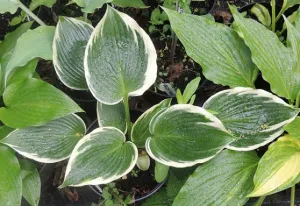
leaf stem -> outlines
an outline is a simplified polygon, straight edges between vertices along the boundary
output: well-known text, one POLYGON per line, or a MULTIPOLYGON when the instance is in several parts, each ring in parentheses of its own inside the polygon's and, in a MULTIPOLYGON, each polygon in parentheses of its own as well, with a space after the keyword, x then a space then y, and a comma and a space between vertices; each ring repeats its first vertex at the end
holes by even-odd
POLYGON ((296 99, 295 107, 298 108, 299 108, 300 104, 300 94, 296 99))
POLYGON ((295 184, 292 188, 291 186, 291 195, 290 202, 290 206, 294 206, 295 204, 295 184))
POLYGON ((286 9, 282 8, 281 9, 275 20, 275 22, 277 22, 284 12, 285 10, 286 9))
POLYGON ((24 3, 19 2, 19 7, 28 15, 38 23, 42 26, 46 26, 46 24, 37 16, 29 9, 23 4, 24 3))
POLYGON ((122 101, 124 101, 125 109, 125 115, 127 127, 128 140, 130 141, 131 139, 131 125, 132 127, 131 123, 130 114, 129 101, 128 94, 124 96, 124 100, 122 101))
POLYGON ((259 197, 259 198, 255 204, 252 206, 261 206, 263 202, 266 197, 267 196, 263 196, 259 197))
POLYGON ((271 0, 272 14, 272 31, 275 32, 276 26, 276 0, 271 0))
POLYGON ((86 12, 83 13, 84 21, 84 22, 88 22, 88 13, 86 12))

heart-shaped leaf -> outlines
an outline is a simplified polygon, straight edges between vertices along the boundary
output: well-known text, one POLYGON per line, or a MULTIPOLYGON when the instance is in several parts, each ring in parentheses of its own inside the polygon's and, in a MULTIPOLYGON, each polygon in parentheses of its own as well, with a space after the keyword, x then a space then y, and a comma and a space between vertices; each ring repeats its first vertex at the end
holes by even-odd
POLYGON ((180 105, 175 105, 168 108, 151 120, 149 128, 151 135, 146 142, 146 149, 149 155, 155 160, 165 165, 176 167, 188 167, 196 164, 205 162, 211 159, 235 139, 235 138, 228 133, 220 120, 202 108, 191 105, 179 104, 180 105))
POLYGON ((72 100, 62 92, 51 85, 43 81, 36 79, 28 79, 24 81, 18 81, 14 83, 7 87, 3 95, 3 99, 5 104, 5 107, 0 108, 0 118, 2 122, 6 125, 13 128, 23 128, 29 126, 33 126, 42 125, 54 119, 65 116, 69 114, 82 111, 78 105, 72 100))
POLYGON ((1 14, 8 12, 12 14, 14 14, 17 10, 19 6, 19 0, 0 0, 0 13, 3 13, 1 14))
POLYGON ((22 176, 22 192, 23 196, 28 202, 32 206, 38 206, 39 204, 40 195, 41 191, 41 182, 39 174, 34 164, 27 160, 19 160, 20 165, 21 169, 21 174, 26 174, 26 176, 22 176))
POLYGON ((261 71, 265 80, 269 82, 271 86, 271 90, 279 96, 284 97, 293 101, 300 93, 300 67, 297 67, 298 63, 294 61, 293 54, 292 50, 284 46, 275 33, 266 28, 265 26, 252 19, 244 18, 234 7, 230 7, 234 17, 234 23, 240 33, 242 33, 245 42, 250 49, 252 54, 252 59, 253 61, 261 71))
POLYGON ((51 26, 41 26, 33 30, 29 30, 21 36, 18 40, 15 48, 7 66, 6 71, 6 79, 9 74, 14 68, 26 65, 29 61, 33 59, 38 57, 42 58, 46 60, 52 60, 52 45, 55 31, 55 27, 51 26))
POLYGON ((283 100, 272 94, 263 90, 257 89, 237 87, 237 88, 222 91, 214 95, 207 100, 203 106, 203 108, 214 112, 214 114, 224 125, 229 132, 239 138, 230 144, 227 148, 242 151, 247 151, 256 149, 269 143, 279 136, 283 133, 283 126, 292 121, 300 111, 285 103, 283 100))
POLYGON ((60 17, 56 30, 53 43, 53 63, 57 74, 60 79, 64 84, 70 88, 80 90, 86 90, 88 89, 85 78, 84 71, 84 65, 83 67, 85 49, 88 41, 93 30, 93 27, 89 24, 79 20, 72 18, 64 17, 60 17))
POLYGON ((122 101, 117 104, 113 105, 108 105, 98 102, 97 105, 97 115, 99 127, 114 127, 120 130, 125 134, 127 130, 127 127, 125 115, 125 106, 123 102, 124 101, 122 101))
POLYGON ((6 74, 5 76, 7 66, 15 48, 18 38, 21 36, 31 27, 32 23, 33 22, 28 22, 21 25, 13 32, 6 35, 4 41, 3 40, 0 44, 0 61, 1 67, 0 65, 1 70, 0 77, 1 78, 0 85, 0 93, 2 94, 5 88, 5 80, 6 74))
POLYGON ((258 165, 258 167, 254 177, 254 183, 255 187, 249 196, 253 197, 266 195, 273 194, 286 189, 295 185, 300 181, 300 140, 292 137, 290 135, 286 135, 286 136, 279 138, 277 142, 273 143, 268 149, 266 153, 263 156, 258 165))
POLYGON ((138 157, 138 151, 135 145, 131 142, 125 142, 126 140, 125 135, 118 129, 111 127, 106 127, 102 128, 99 128, 87 135, 79 141, 72 153, 66 170, 65 179, 62 187, 69 186, 76 186, 91 185, 106 184, 120 178, 130 172, 135 165, 138 157))
POLYGON ((105 104, 115 104, 121 101, 126 96, 137 96, 141 95, 155 82, 157 70, 156 59, 157 57, 155 48, 150 38, 146 33, 131 17, 108 6, 105 16, 102 19, 93 32, 86 49, 85 58, 85 74, 89 89, 97 100, 105 104))
POLYGON ((18 160, 14 154, 12 150, 5 146, 0 144, 0 199, 0 205, 15 206, 21 205, 22 189, 22 180, 20 170, 20 166, 18 160))
POLYGON ((39 162, 48 163, 52 163, 61 161, 68 158, 78 141, 84 136, 85 132, 85 124, 77 115, 71 114, 70 115, 51 121, 43 126, 29 127, 22 129, 18 129, 10 133, 7 137, 0 141, 0 142, 9 146, 25 157, 32 159, 39 162))
POLYGON ((158 113, 170 106, 172 98, 171 100, 170 98, 164 100, 160 103, 156 105, 153 106, 141 115, 135 122, 132 128, 131 138, 135 145, 140 148, 144 148, 145 147, 145 143, 147 139, 147 138, 151 136, 151 134, 149 130, 149 125, 153 117, 158 113))
POLYGON ((232 87, 242 86, 249 87, 254 87, 254 82, 257 76, 257 69, 251 59, 251 52, 240 37, 229 27, 219 23, 216 23, 204 17, 187 14, 181 14, 176 11, 163 8, 169 17, 173 31, 174 31, 184 46, 189 56, 202 66, 204 76, 208 79, 218 84, 226 85, 232 87))
POLYGON ((241 152, 226 150, 224 150, 212 160, 198 167, 194 173, 190 176, 175 199, 173 205, 175 206, 179 206, 202 205, 200 206, 219 205, 229 206, 238 205, 244 205, 249 198, 247 196, 254 186, 253 183, 253 177, 255 173, 259 159, 255 152, 241 152))
POLYGON ((295 138, 300 138, 300 117, 296 117, 296 119, 290 123, 284 126, 285 131, 286 131, 292 136, 295 138))

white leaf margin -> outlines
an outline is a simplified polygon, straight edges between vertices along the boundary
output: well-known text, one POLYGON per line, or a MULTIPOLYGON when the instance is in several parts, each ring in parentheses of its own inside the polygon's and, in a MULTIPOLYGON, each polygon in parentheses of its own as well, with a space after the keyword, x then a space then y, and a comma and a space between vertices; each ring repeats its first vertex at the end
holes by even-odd
MULTIPOLYGON (((60 39, 59 36, 60 21, 58 21, 58 24, 57 24, 54 36, 53 45, 52 43, 53 55, 53 63, 55 71, 58 70, 61 72, 62 70, 57 62, 59 62, 58 59, 57 52, 56 41, 60 39)), ((72 23, 76 25, 80 25, 81 24, 89 27, 94 30, 94 27, 91 25, 87 23, 73 18, 67 17, 62 17, 65 19, 72 22, 72 23)), ((59 78, 64 84, 65 85, 71 89, 76 90, 87 90, 82 88, 72 86, 62 78, 59 72, 56 72, 59 78)))
MULTIPOLYGON (((46 158, 41 158, 36 155, 38 154, 33 153, 29 153, 18 150, 15 146, 4 142, 0 142, 8 146, 23 156, 32 160, 34 160, 38 162, 45 163, 54 163, 62 161, 68 159, 70 157, 71 153, 68 155, 58 159, 46 158)), ((84 121, 77 115, 75 114, 70 114, 72 115, 77 119, 83 124, 85 129, 84 131, 86 132, 86 125, 84 121)), ((10 135, 17 131, 21 130, 23 129, 17 129, 13 131, 5 138, 8 138, 9 136, 10 135)), ((56 120, 51 120, 54 121, 56 120)))
MULTIPOLYGON (((131 141, 126 141, 126 137, 122 131, 114 127, 101 127, 103 128, 98 128, 94 130, 90 133, 83 137, 77 144, 73 150, 68 163, 66 170, 64 179, 66 179, 66 178, 72 169, 72 164, 69 164, 74 161, 76 157, 85 151, 83 151, 80 153, 77 152, 78 148, 86 142, 91 139, 91 134, 97 133, 102 131, 105 129, 113 129, 117 131, 123 135, 124 139, 124 143, 129 143, 134 150, 135 152, 134 156, 135 155, 134 159, 128 169, 122 173, 103 180, 102 176, 92 180, 89 180, 80 184, 72 185, 67 185, 70 186, 75 187, 79 187, 87 185, 94 185, 107 184, 124 176, 130 172, 135 166, 138 158, 138 150, 134 143, 130 142, 131 141)), ((87 147, 86 150, 88 149, 87 147)))
MULTIPOLYGON (((217 93, 212 96, 203 104, 203 108, 211 101, 216 97, 221 95, 224 94, 230 95, 234 95, 236 94, 241 96, 242 95, 252 94, 257 96, 258 97, 266 97, 270 99, 268 102, 272 101, 276 103, 281 104, 287 107, 289 107, 295 109, 294 107, 290 105, 285 102, 280 98, 264 90, 260 89, 255 89, 248 87, 236 87, 236 88, 224 90, 217 93)), ((282 130, 277 131, 263 142, 252 146, 243 148, 231 146, 230 144, 225 147, 228 149, 238 151, 250 151, 254 150, 271 142, 280 136, 284 131, 284 129, 280 129, 282 130)), ((278 129, 291 122, 296 118, 298 114, 296 113, 294 117, 285 121, 281 122, 270 127, 262 132, 261 133, 274 131, 274 130, 278 129)), ((300 110, 298 110, 299 114, 300 110)))
MULTIPOLYGON (((147 70, 145 74, 145 78, 143 86, 135 91, 129 92, 128 96, 139 96, 144 94, 144 92, 148 90, 150 86, 151 86, 155 83, 157 76, 157 65, 156 61, 157 59, 157 55, 156 50, 152 41, 148 34, 141 28, 135 20, 126 14, 118 11, 108 6, 105 14, 101 20, 92 33, 88 42, 85 52, 84 65, 85 75, 87 82, 88 87, 90 87, 90 78, 91 74, 89 73, 88 60, 89 49, 92 45, 95 39, 102 35, 102 29, 106 20, 109 8, 118 13, 123 20, 123 21, 127 26, 133 32, 136 44, 138 44, 137 37, 135 32, 139 33, 143 40, 144 40, 146 51, 144 52, 148 54, 148 61, 147 70)), ((98 98, 94 91, 90 89, 91 92, 96 99, 102 103, 109 105, 113 105, 118 103, 124 99, 122 98, 118 101, 112 103, 104 101, 98 98)))
MULTIPOLYGON (((202 125, 207 125, 211 127, 215 127, 215 128, 224 132, 230 135, 220 120, 212 114, 200 107, 195 106, 188 104, 178 104, 170 107, 163 111, 164 112, 158 113, 157 117, 154 116, 150 123, 149 127, 151 135, 152 134, 154 134, 154 121, 157 121, 161 116, 162 115, 167 112, 179 110, 183 110, 187 111, 191 113, 196 113, 202 115, 208 119, 212 121, 208 123, 199 123, 202 125)), ((177 168, 182 168, 194 166, 194 165, 206 162, 213 158, 224 149, 226 148, 226 145, 221 149, 211 156, 203 159, 199 159, 194 161, 184 161, 186 162, 180 161, 177 162, 173 161, 167 161, 161 158, 155 156, 152 152, 150 146, 151 137, 150 137, 146 140, 145 147, 147 152, 151 158, 160 163, 165 165, 177 168)))

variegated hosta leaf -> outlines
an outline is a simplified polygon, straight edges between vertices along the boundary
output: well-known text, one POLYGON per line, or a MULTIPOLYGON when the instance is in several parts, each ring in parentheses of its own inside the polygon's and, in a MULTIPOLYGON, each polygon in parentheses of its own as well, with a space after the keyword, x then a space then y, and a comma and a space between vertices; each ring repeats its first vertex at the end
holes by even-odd
POLYGON ((127 130, 127 127, 125 115, 125 106, 123 101, 122 101, 117 104, 113 105, 108 105, 98 102, 97 105, 97 115, 99 127, 115 127, 120 130, 125 134, 127 130))
POLYGON ((300 138, 300 117, 296 117, 295 120, 288 124, 284 126, 284 130, 288 132, 289 134, 295 138, 300 138))
POLYGON ((300 111, 292 107, 276 96, 264 90, 238 87, 233 89, 222 91, 214 95, 205 102, 203 108, 214 112, 214 114, 224 125, 230 133, 237 137, 237 140, 231 143, 227 148, 240 151, 247 151, 256 149, 269 143, 279 136, 283 133, 283 126, 292 121, 300 111))
POLYGON ((116 128, 110 127, 103 127, 95 130, 80 140, 73 151, 70 158, 66 171, 64 183, 61 187, 70 186, 96 185, 101 184, 106 184, 120 178, 130 172, 135 165, 138 157, 138 151, 135 145, 131 142, 125 142, 126 140, 125 136, 121 131, 116 128))
POLYGON ((31 78, 24 81, 18 81, 14 83, 7 87, 3 95, 5 106, 0 108, 0 120, 6 125, 13 128, 23 128, 29 126, 35 126, 42 125, 50 121, 67 115, 73 113, 82 111, 80 107, 71 99, 62 92, 51 85, 43 81, 36 79, 31 78))
POLYGON ((157 70, 156 59, 157 57, 155 48, 150 38, 146 33, 131 17, 108 6, 105 16, 102 19, 93 32, 86 49, 85 58, 85 74, 88 86, 90 90, 97 100, 106 104, 115 104, 121 101, 124 96, 137 96, 141 95, 155 82, 157 70))
POLYGON ((244 205, 249 198, 247 196, 253 188, 253 177, 255 173, 259 159, 255 152, 241 152, 226 150, 224 150, 212 160, 198 167, 194 173, 190 176, 175 199, 173 205, 176 206, 187 206, 196 205, 207 206, 216 205, 229 206, 244 205))
POLYGON ((86 90, 88 89, 85 78, 84 71, 84 65, 83 67, 85 49, 88 41, 93 30, 93 27, 89 24, 79 20, 72 18, 64 17, 60 17, 56 30, 53 43, 53 62, 56 72, 60 79, 64 84, 70 88, 80 90, 86 90))
POLYGON ((275 33, 271 31, 261 24, 254 20, 246 18, 241 14, 233 7, 230 7, 234 17, 234 23, 240 33, 242 33, 245 42, 250 49, 252 54, 252 59, 253 61, 261 71, 265 80, 269 82, 271 86, 271 90, 279 96, 284 97, 293 101, 300 93, 300 72, 299 68, 293 58, 293 52, 288 48, 284 46, 275 33))
POLYGON ((17 10, 19 6, 19 0, 0 0, 0 13, 2 14, 8 12, 12 14, 14 14, 17 10))
POLYGON ((28 202, 32 206, 38 206, 39 204, 40 195, 41 191, 41 182, 39 174, 34 164, 28 160, 19 160, 20 166, 21 166, 22 184, 22 192, 23 196, 28 202))
POLYGON ((52 60, 52 45, 55 29, 55 27, 51 26, 41 26, 33 30, 29 30, 20 37, 17 41, 17 43, 6 69, 6 79, 11 71, 17 67, 23 66, 27 64, 31 60, 38 57, 42 58, 46 60, 52 60))
POLYGON ((141 115, 135 122, 132 128, 131 137, 132 141, 134 142, 136 146, 140 148, 144 148, 145 147, 145 143, 147 139, 147 138, 151 136, 151 134, 149 130, 149 126, 150 122, 155 115, 170 106, 171 102, 172 99, 166 99, 164 100, 158 104, 153 106, 141 115))
POLYGON ((228 133, 220 120, 202 108, 191 105, 183 104, 178 105, 175 105, 168 108, 151 120, 149 128, 151 135, 146 142, 146 149, 149 155, 155 160, 167 166, 180 167, 188 167, 196 164, 205 162, 211 159, 217 154, 226 146, 236 139, 228 133))
POLYGON ((286 136, 279 138, 277 142, 273 143, 269 148, 260 161, 254 178, 254 183, 255 187, 249 196, 253 197, 266 195, 273 194, 286 189, 295 185, 300 181, 300 140, 293 137, 287 134, 286 136))
POLYGON ((17 158, 12 150, 5 146, 0 144, 0 205, 11 206, 17 206, 21 205, 22 189, 22 181, 20 169, 20 166, 17 158))
POLYGON ((34 160, 39 162, 48 163, 52 163, 61 161, 68 158, 78 141, 84 136, 85 132, 85 125, 83 121, 77 115, 71 114, 70 115, 54 120, 42 126, 33 127, 29 127, 22 129, 18 129, 10 133, 7 137, 0 141, 2 143, 7 145, 15 150, 22 155, 26 157, 34 160))
POLYGON ((179 14, 178 12, 164 8, 169 17, 173 31, 174 31, 184 46, 189 56, 202 66, 204 76, 208 79, 218 84, 226 85, 232 87, 242 86, 247 87, 254 87, 254 82, 257 76, 257 69, 251 59, 251 52, 240 37, 230 28, 222 24, 211 21, 204 17, 187 14, 179 14))

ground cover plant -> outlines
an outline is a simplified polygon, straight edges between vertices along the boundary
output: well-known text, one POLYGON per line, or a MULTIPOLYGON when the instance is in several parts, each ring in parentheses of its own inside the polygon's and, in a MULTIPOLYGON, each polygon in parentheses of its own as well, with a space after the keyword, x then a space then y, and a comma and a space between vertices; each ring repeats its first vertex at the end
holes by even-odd
MULTIPOLYGON (((149 36, 132 17, 108 5, 100 22, 94 28, 87 20, 88 14, 108 3, 124 6, 146 7, 141 1, 117 1, 75 1, 83 10, 83 20, 64 16, 60 16, 56 27, 47 26, 19 1, 1 0, 0 12, 15 12, 18 6, 40 24, 36 29, 30 30, 32 22, 24 23, 11 33, 0 43, 1 87, 3 101, 0 110, 1 130, 0 143, 0 204, 20 205, 22 195, 32 205, 38 205, 40 192, 40 179, 34 165, 28 159, 43 163, 53 163, 68 159, 64 180, 60 187, 79 187, 87 185, 104 185, 114 182, 130 173, 136 165, 142 170, 148 170, 151 160, 155 162, 154 177, 157 182, 163 182, 167 177, 170 168, 186 168, 195 167, 195 171, 183 180, 177 180, 171 170, 170 180, 162 191, 168 196, 164 203, 168 205, 243 205, 252 197, 259 197, 258 206, 267 195, 291 188, 291 206, 295 198, 295 185, 300 181, 300 151, 299 116, 300 90, 299 51, 300 46, 299 9, 295 14, 293 24, 285 17, 286 39, 282 41, 282 33, 276 33, 276 16, 272 13, 271 22, 262 24, 239 13, 234 6, 230 6, 234 19, 231 27, 216 22, 210 18, 188 14, 181 14, 175 10, 162 8, 168 17, 171 27, 191 58, 201 65, 204 78, 228 88, 211 96, 202 107, 194 105, 200 78, 193 79, 183 91, 177 90, 176 94, 177 104, 171 104, 172 99, 168 98, 146 110, 135 122, 131 121, 129 99, 142 95, 155 83, 157 76, 157 52, 149 36), (57 76, 64 85, 74 90, 89 90, 97 101, 96 113, 99 127, 87 133, 84 121, 74 113, 82 111, 78 105, 59 90, 39 79, 35 69, 39 58, 52 60, 57 76), (255 88, 255 82, 259 73, 270 85, 271 91, 255 88), (257 153, 257 149, 269 145, 267 150, 261 157, 257 153), (169 184, 177 184, 171 193, 169 184)), ((113 183, 105 187, 105 205, 113 204, 111 191, 115 191, 113 183)), ((134 195, 122 200, 117 192, 113 192, 121 205, 134 203, 134 195)), ((291 7, 285 4, 283 8, 291 7)))

